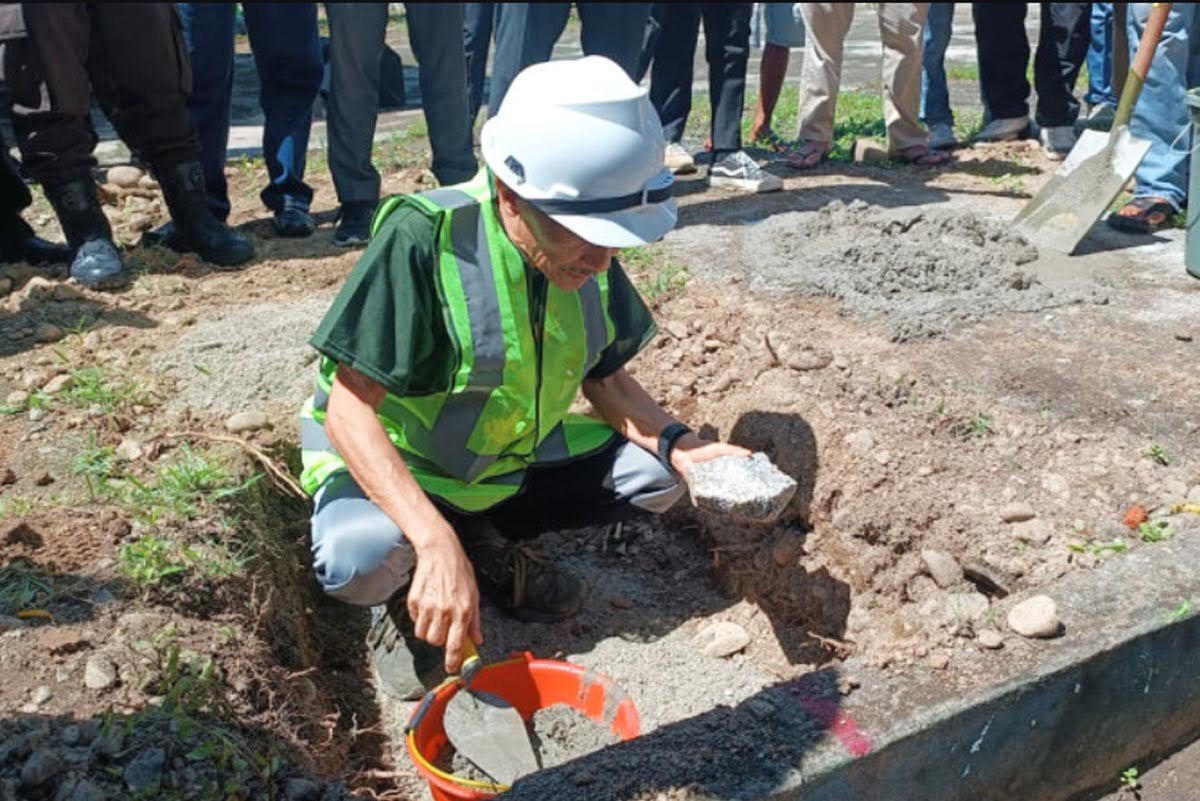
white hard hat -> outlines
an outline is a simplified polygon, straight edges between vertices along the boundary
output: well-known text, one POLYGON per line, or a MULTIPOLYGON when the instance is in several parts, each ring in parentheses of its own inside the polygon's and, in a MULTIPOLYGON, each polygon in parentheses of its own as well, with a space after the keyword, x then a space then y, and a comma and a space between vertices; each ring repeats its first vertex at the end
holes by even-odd
POLYGON ((580 59, 546 62, 529 66, 514 79, 496 116, 486 122, 480 138, 484 159, 497 178, 534 206, 585 240, 604 247, 623 247, 645 244, 661 238, 675 225, 678 213, 670 192, 674 177, 664 166, 664 143, 661 123, 643 88, 635 84, 619 66, 607 58, 592 56, 580 59))

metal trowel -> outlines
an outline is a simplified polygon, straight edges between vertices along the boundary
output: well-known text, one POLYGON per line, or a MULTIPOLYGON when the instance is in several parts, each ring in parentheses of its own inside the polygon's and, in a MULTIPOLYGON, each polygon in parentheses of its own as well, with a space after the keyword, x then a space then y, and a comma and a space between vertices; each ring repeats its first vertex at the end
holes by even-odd
POLYGON ((448 702, 443 717, 445 733, 456 751, 499 784, 511 785, 517 778, 539 770, 539 765, 525 723, 519 712, 503 699, 490 693, 470 690, 470 686, 483 663, 473 643, 468 640, 464 652, 465 656, 460 675, 461 687, 448 702))

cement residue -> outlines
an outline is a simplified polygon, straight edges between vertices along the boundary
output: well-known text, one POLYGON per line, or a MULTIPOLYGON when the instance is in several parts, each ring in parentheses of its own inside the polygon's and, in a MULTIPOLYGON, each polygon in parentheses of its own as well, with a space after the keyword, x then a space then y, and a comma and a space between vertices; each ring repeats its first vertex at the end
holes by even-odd
POLYGON ((155 366, 176 378, 178 391, 172 402, 174 407, 228 414, 250 408, 288 404, 298 408, 312 390, 318 353, 307 343, 332 301, 328 296, 322 296, 285 304, 261 304, 233 307, 199 321, 182 335, 176 345, 157 360, 155 366))
POLYGON ((898 342, 943 335, 954 328, 1006 312, 1033 312, 1071 304, 1107 302, 1107 292, 1094 285, 1055 287, 1044 284, 1031 264, 1039 257, 1036 249, 1002 223, 987 221, 971 213, 908 209, 888 211, 857 200, 847 205, 837 200, 816 212, 780 214, 739 234, 746 282, 756 291, 793 291, 837 298, 851 314, 884 322, 891 340, 898 342))

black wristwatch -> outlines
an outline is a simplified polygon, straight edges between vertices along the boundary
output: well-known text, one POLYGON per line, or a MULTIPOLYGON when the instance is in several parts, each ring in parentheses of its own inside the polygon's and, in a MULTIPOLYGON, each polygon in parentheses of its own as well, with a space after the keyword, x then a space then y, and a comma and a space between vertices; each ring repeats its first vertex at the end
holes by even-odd
POLYGON ((672 422, 663 429, 658 438, 658 458, 661 464, 669 471, 674 472, 670 459, 671 452, 679 438, 693 431, 689 427, 679 422, 672 422))

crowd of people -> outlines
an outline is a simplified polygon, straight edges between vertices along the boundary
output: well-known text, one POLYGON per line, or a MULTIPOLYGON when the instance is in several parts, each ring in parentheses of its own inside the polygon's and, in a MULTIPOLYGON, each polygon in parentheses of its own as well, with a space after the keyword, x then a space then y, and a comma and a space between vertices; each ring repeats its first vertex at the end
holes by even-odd
MULTIPOLYGON (((94 99, 161 189, 172 220, 143 241, 197 254, 213 266, 233 268, 254 258, 253 243, 226 223, 230 210, 225 174, 233 87, 237 3, 22 3, 0 2, 0 47, 22 177, 41 185, 63 226, 66 248, 39 239, 19 215, 31 199, 2 141, 3 157, 0 259, 69 262, 72 279, 99 288, 123 285, 128 278, 92 177, 96 139, 88 114, 94 99)), ((703 160, 710 185, 746 192, 778 191, 783 182, 746 151, 764 152, 798 170, 814 168, 830 157, 845 41, 856 9, 851 3, 594 3, 576 3, 583 54, 606 56, 639 83, 648 77, 649 95, 668 142, 664 164, 676 173, 694 172, 703 160), (690 152, 682 138, 691 107, 695 50, 703 23, 711 115, 709 135, 701 152, 690 152), (792 136, 772 126, 791 50, 802 47, 804 60, 798 130, 792 136), (752 29, 759 19, 765 28, 757 101, 747 143, 741 137, 752 29)), ((262 149, 269 179, 260 196, 280 237, 305 237, 315 230, 305 172, 313 108, 327 75, 328 162, 340 207, 333 242, 351 247, 366 243, 381 184, 372 156, 383 65, 390 9, 387 3, 326 3, 329 41, 322 47, 317 3, 244 3, 240 12, 261 85, 262 149)), ((972 139, 983 143, 1036 137, 1050 158, 1061 159, 1073 148, 1079 123, 1104 126, 1112 121, 1129 48, 1136 45, 1151 4, 1042 3, 1032 73, 1037 100, 1031 115, 1026 4, 972 4, 984 125, 972 139), (1074 86, 1086 62, 1089 83, 1081 101, 1074 86)), ((444 186, 468 181, 478 170, 472 130, 482 108, 495 117, 516 74, 548 58, 568 23, 570 3, 404 3, 406 28, 417 63, 435 178, 444 186)), ((883 110, 890 159, 929 168, 949 163, 958 145, 945 66, 954 15, 954 3, 878 3, 873 6, 883 50, 883 110)), ((1133 118, 1131 132, 1152 142, 1131 201, 1108 219, 1117 228, 1146 233, 1162 227, 1185 205, 1190 131, 1185 91, 1200 82, 1199 18, 1192 4, 1174 4, 1133 118)))

